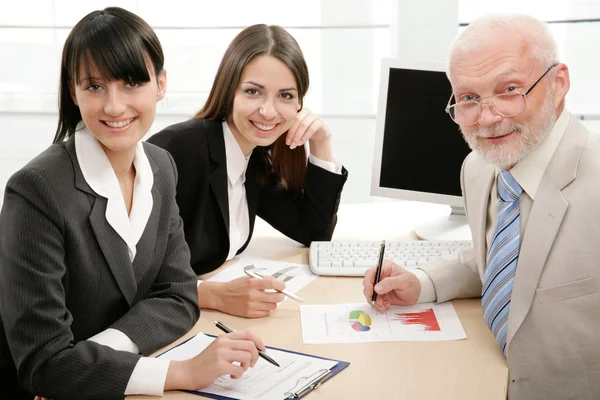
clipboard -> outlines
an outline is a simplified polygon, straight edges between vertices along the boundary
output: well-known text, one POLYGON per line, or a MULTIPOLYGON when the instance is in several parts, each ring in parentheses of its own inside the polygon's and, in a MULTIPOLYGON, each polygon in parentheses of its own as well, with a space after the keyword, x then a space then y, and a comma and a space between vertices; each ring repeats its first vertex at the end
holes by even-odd
MULTIPOLYGON (((312 375, 299 379, 296 385, 288 390, 286 394, 288 397, 281 400, 296 399, 301 399, 317 388, 350 365, 350 362, 342 361, 300 352, 293 351, 276 347, 266 346, 266 348, 299 355, 307 357, 338 362, 335 366, 328 370, 321 370, 312 375)), ((186 390, 181 391, 192 394, 218 400, 241 400, 237 398, 224 396, 200 391, 186 390)), ((157 355, 159 357, 184 344, 195 337, 195 335, 179 344, 157 355)), ((216 338, 216 335, 201 333, 207 336, 216 338)))

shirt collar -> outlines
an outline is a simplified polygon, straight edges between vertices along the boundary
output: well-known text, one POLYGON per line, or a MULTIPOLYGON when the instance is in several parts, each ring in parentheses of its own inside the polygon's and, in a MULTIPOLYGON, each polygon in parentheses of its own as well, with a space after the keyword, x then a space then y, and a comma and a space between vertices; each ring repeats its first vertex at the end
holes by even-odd
MULTIPOLYGON (((568 111, 563 110, 548 137, 543 143, 520 161, 511 169, 511 174, 531 199, 534 200, 543 176, 563 136, 570 121, 571 116, 568 111)), ((502 170, 498 167, 496 167, 496 175, 502 170)))
POLYGON ((225 143, 227 169, 227 173, 229 182, 233 187, 239 180, 241 184, 245 184, 245 174, 250 156, 246 157, 243 153, 228 124, 227 121, 223 121, 222 125, 225 143))
POLYGON ((133 162, 136 170, 132 207, 128 216, 119 183, 111 164, 101 146, 90 131, 86 129, 75 131, 76 156, 85 180, 94 192, 107 199, 107 204, 105 216, 111 226, 127 244, 131 261, 135 258, 136 246, 144 230, 152 209, 153 201, 151 192, 154 176, 152 170, 141 141, 137 145, 133 162))

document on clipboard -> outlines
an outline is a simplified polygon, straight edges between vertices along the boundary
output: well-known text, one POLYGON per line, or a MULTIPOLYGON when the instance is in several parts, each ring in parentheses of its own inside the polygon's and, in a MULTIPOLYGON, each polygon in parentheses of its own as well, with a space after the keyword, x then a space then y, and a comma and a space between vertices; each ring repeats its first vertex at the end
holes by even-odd
MULTIPOLYGON (((275 348, 267 347, 269 355, 279 363, 280 367, 274 366, 260 357, 253 368, 249 368, 241 378, 233 380, 227 375, 220 377, 209 386, 199 391, 187 391, 187 392, 217 399, 236 399, 271 400, 294 399, 302 398, 349 365, 349 363, 275 348)), ((200 333, 190 339, 158 356, 160 358, 179 361, 192 358, 205 349, 216 337, 200 333)))

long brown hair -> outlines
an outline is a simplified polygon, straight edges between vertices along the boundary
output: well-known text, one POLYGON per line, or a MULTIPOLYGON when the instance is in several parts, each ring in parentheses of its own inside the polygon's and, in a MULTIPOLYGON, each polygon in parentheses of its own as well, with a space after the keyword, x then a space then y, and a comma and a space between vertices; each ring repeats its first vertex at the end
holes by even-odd
MULTIPOLYGON (((215 120, 226 120, 232 114, 235 92, 244 69, 256 56, 268 55, 276 58, 284 63, 291 71, 295 78, 298 90, 298 99, 301 107, 309 86, 309 78, 308 69, 302 52, 297 42, 286 30, 279 26, 259 24, 248 27, 240 32, 232 41, 226 51, 221 62, 207 100, 203 108, 195 114, 193 118, 215 120)), ((264 184, 272 171, 276 174, 280 183, 289 190, 300 192, 304 185, 306 166, 306 150, 303 144, 292 151, 285 143, 285 133, 270 146, 270 156, 265 150, 265 169, 259 173, 258 179, 260 184, 264 184)))
POLYGON ((144 83, 151 80, 148 63, 152 64, 156 77, 163 70, 164 57, 161 45, 154 31, 141 17, 119 7, 110 7, 103 10, 93 11, 78 22, 70 33, 63 48, 59 91, 59 121, 53 143, 60 142, 74 134, 78 124, 82 121, 80 110, 72 99, 70 90, 73 84, 80 84, 80 66, 83 66, 88 74, 92 65, 96 67, 103 77, 113 80, 120 80, 144 83))

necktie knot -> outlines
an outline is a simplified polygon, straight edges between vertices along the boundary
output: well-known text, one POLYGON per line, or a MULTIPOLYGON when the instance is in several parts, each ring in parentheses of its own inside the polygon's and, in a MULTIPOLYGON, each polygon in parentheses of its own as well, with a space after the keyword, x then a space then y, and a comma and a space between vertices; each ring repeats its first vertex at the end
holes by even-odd
POLYGON ((498 195, 500 199, 505 202, 512 202, 518 200, 523 190, 508 170, 504 170, 499 173, 498 178, 498 195))

